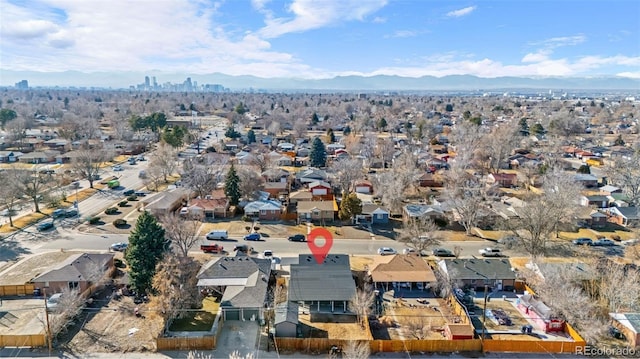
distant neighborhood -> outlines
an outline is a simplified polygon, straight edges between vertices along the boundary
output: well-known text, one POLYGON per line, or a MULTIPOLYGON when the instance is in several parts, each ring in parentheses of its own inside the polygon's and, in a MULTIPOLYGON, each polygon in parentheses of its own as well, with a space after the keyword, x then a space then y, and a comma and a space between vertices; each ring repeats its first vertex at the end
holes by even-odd
POLYGON ((468 96, 360 93, 266 94, 95 91, 4 89, 0 96, 0 159, 2 234, 0 272, 0 347, 71 347, 88 352, 114 352, 179 350, 251 353, 259 350, 363 358, 383 352, 483 352, 580 353, 586 347, 637 348, 640 335, 640 124, 639 101, 629 93, 600 96, 559 93, 468 96), (62 237, 102 239, 101 246, 31 251, 27 237, 53 243, 62 237), (335 245, 319 264, 305 242, 314 227, 331 232, 335 245))

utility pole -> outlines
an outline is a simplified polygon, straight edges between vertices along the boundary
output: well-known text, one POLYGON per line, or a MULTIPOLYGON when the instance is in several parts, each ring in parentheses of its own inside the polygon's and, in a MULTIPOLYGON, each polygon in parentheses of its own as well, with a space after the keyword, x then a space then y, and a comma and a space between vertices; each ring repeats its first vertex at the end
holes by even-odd
POLYGON ((486 327, 485 322, 486 324, 486 309, 487 305, 488 289, 488 285, 485 285, 484 288, 484 300, 482 322, 482 338, 483 342, 485 338, 486 327))
POLYGON ((46 288, 43 288, 43 294, 45 311, 45 315, 47 330, 48 348, 49 352, 49 356, 51 356, 52 350, 52 336, 50 323, 49 318, 49 314, 47 305, 47 301, 46 288))

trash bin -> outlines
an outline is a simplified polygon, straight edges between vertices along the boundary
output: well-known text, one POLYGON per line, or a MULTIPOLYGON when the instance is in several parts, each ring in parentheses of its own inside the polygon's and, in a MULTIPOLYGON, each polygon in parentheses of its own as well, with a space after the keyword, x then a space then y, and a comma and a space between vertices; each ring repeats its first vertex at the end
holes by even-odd
POLYGON ((531 325, 527 325, 527 334, 531 334, 532 332, 533 327, 531 325))
POLYGON ((521 332, 524 334, 528 333, 527 332, 527 326, 525 325, 521 327, 521 332))
POLYGON ((41 295, 41 289, 39 288, 35 288, 33 291, 33 296, 36 297, 40 297, 41 295))

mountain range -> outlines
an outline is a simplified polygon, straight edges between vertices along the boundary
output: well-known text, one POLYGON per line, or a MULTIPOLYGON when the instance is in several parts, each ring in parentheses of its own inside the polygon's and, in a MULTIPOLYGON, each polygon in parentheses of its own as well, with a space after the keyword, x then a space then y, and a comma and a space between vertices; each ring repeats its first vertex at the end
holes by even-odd
POLYGON ((640 79, 607 76, 599 77, 541 77, 537 78, 521 77, 506 77, 486 78, 469 75, 453 75, 441 77, 425 76, 415 78, 383 75, 371 76, 340 76, 323 79, 277 78, 263 78, 249 75, 235 76, 218 73, 207 74, 169 73, 157 71, 141 72, 100 72, 86 73, 75 71, 47 72, 0 70, 0 86, 13 86, 17 81, 28 80, 30 87, 79 87, 125 89, 143 83, 145 76, 156 77, 158 84, 172 83, 181 84, 189 77, 200 85, 207 84, 219 84, 233 91, 255 90, 272 91, 430 91, 477 91, 519 89, 558 90, 631 90, 640 91, 640 79))

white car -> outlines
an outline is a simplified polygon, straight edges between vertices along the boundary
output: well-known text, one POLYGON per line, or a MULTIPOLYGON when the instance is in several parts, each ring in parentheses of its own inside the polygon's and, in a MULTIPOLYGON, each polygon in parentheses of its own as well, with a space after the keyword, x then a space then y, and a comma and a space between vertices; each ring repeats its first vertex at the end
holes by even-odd
POLYGON ((397 254, 397 251, 395 249, 388 247, 382 247, 377 250, 377 251, 379 255, 393 255, 397 254))
POLYGON ((116 165, 112 167, 113 171, 122 171, 125 169, 120 165, 116 165))
POLYGON ((488 248, 480 249, 479 251, 480 255, 482 255, 484 257, 502 257, 503 254, 502 253, 500 249, 496 248, 486 247, 488 248))
POLYGON ((57 308, 62 296, 62 293, 56 293, 52 295, 47 299, 46 304, 47 309, 52 310, 53 310, 57 308))

